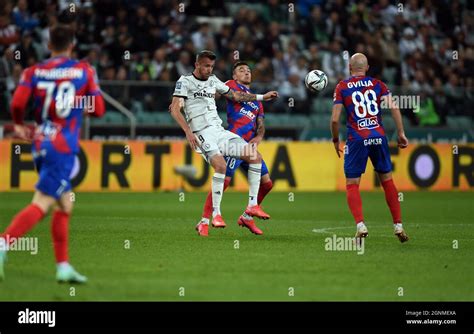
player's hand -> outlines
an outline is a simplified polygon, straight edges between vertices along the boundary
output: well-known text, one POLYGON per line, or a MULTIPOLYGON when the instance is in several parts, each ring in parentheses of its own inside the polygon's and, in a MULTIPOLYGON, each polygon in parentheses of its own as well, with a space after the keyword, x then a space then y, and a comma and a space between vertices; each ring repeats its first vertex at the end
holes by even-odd
POLYGON ((262 137, 258 136, 255 137, 249 141, 249 144, 253 145, 251 144, 253 144, 257 146, 259 145, 262 140, 262 137))
POLYGON ((341 153, 345 152, 340 148, 339 143, 340 142, 335 142, 334 145, 336 152, 339 158, 341 157, 341 153))
POLYGON ((398 135, 398 147, 402 149, 406 148, 408 145, 408 140, 404 133, 402 133, 398 135))
POLYGON ((195 150, 197 149, 199 145, 198 140, 195 134, 190 131, 186 133, 186 137, 192 149, 195 150))
POLYGON ((275 99, 279 96, 278 92, 274 91, 270 91, 263 95, 263 96, 264 101, 269 101, 275 99))
POLYGON ((30 141, 31 139, 31 131, 28 127, 23 125, 15 124, 14 127, 14 131, 16 136, 21 139, 24 140, 30 141))

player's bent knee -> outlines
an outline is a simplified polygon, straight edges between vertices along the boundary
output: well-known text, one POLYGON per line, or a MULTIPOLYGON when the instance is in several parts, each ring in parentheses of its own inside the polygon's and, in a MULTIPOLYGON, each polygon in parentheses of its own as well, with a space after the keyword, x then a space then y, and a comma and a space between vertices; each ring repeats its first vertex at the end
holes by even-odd
POLYGON ((358 178, 346 178, 346 185, 349 185, 354 184, 359 185, 360 183, 360 177, 358 178))
POLYGON ((65 212, 63 213, 71 214, 74 206, 73 197, 72 195, 71 197, 71 192, 67 192, 67 193, 62 194, 60 199, 59 199, 57 203, 59 207, 60 211, 65 212))
POLYGON ((224 163, 224 165, 220 165, 220 164, 214 168, 216 170, 214 171, 221 174, 225 174, 226 171, 226 167, 224 163))
POLYGON ((36 205, 41 208, 44 213, 47 213, 54 204, 56 202, 55 198, 44 193, 38 190, 34 194, 33 198, 32 203, 36 205))
POLYGON ((225 174, 226 170, 226 162, 222 155, 214 155, 211 160, 211 164, 215 171, 215 172, 223 174, 225 174))
POLYGON ((256 149, 253 145, 247 145, 244 150, 244 155, 240 158, 243 160, 249 163, 260 163, 262 160, 262 156, 256 149))
POLYGON ((59 207, 61 211, 67 214, 71 214, 73 210, 73 204, 68 204, 70 205, 62 205, 59 207))

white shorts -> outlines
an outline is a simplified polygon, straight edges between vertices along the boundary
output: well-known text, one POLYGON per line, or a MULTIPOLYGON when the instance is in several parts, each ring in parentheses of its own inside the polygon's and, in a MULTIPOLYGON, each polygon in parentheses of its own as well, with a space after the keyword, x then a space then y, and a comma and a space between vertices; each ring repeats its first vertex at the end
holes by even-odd
POLYGON ((238 135, 227 130, 221 127, 209 126, 209 127, 195 133, 200 146, 196 151, 201 154, 208 163, 209 163, 213 155, 220 154, 224 156, 237 157, 242 157, 244 148, 248 143, 238 135))

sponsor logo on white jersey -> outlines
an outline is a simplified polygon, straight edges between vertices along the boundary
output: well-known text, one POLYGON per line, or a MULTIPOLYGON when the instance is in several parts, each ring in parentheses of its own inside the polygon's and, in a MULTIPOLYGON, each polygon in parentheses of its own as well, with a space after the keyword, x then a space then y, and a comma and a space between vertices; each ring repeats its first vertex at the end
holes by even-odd
POLYGON ((203 92, 197 91, 199 92, 195 92, 193 95, 194 98, 199 97, 215 98, 215 94, 205 92, 204 90, 203 92))

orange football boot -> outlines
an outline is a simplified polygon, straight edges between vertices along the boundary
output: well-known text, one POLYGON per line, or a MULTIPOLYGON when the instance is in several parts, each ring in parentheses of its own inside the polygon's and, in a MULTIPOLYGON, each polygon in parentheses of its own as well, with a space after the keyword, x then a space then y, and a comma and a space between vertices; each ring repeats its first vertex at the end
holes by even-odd
POLYGON ((257 235, 262 235, 263 233, 255 224, 254 220, 253 219, 249 220, 246 219, 241 215, 238 220, 238 224, 239 226, 248 228, 251 232, 257 235))

